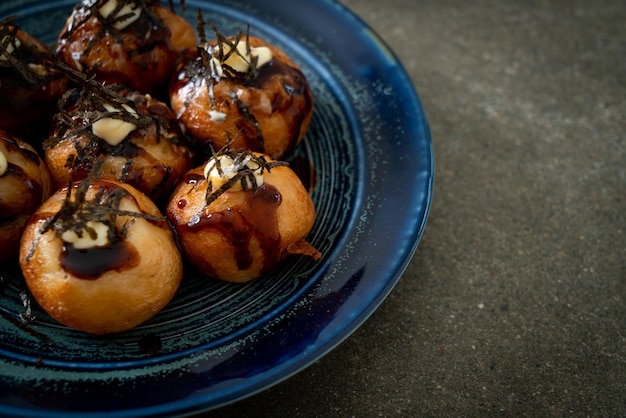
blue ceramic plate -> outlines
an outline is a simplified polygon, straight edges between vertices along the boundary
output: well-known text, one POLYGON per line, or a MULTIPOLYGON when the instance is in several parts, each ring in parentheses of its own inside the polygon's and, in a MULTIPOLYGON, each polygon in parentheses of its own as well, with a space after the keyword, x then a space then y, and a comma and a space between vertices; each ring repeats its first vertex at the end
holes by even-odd
MULTIPOLYGON (((392 52, 364 23, 334 0, 300 1, 264 0, 188 1, 185 15, 194 25, 198 8, 226 34, 250 24, 251 34, 260 36, 287 52, 305 70, 316 99, 312 124, 292 163, 306 179, 319 215, 308 240, 324 254, 319 263, 303 257, 289 258, 269 275, 246 285, 227 284, 188 273, 175 299, 153 319, 136 329, 116 336, 94 337, 62 327, 36 306, 32 307, 36 320, 28 326, 19 326, 19 316, 24 310, 19 292, 24 289, 18 268, 11 262, 0 267, 3 285, 0 300, 0 416, 66 416, 91 414, 109 417, 166 416, 209 410, 261 391, 310 365, 352 333, 379 305, 398 280, 414 252, 426 222, 433 184, 432 146, 427 122, 411 82, 392 52), (149 355, 151 344, 161 348, 149 355)), ((51 45, 76 1, 70 0, 3 1, 0 6, 0 16, 14 15, 23 30, 51 45)))

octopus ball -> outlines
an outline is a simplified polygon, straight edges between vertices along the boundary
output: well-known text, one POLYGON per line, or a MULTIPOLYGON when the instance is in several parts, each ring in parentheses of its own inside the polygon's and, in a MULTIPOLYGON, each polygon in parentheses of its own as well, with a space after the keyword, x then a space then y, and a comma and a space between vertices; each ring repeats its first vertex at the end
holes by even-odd
POLYGON ((71 328, 93 334, 106 334, 126 331, 150 319, 172 299, 178 289, 183 273, 182 260, 170 226, 150 199, 132 187, 115 181, 98 179, 79 183, 56 192, 36 211, 26 226, 20 246, 20 265, 27 285, 37 303, 54 319, 71 328))
POLYGON ((59 72, 48 65, 52 60, 52 54, 43 42, 25 32, 10 18, 0 19, 0 128, 10 133, 18 136, 34 145, 41 141, 41 137, 45 135, 49 125, 49 120, 55 111, 57 101, 63 94, 67 87, 67 79, 59 72))
POLYGON ((212 157, 205 166, 197 167, 184 176, 167 204, 166 213, 177 232, 184 254, 190 263, 208 276, 230 282, 246 282, 267 273, 289 254, 301 254, 318 259, 322 255, 304 239, 312 228, 315 220, 315 210, 312 200, 298 177, 288 166, 280 164, 264 155, 256 153, 235 153, 212 157))
POLYGON ((204 43, 198 47, 198 51, 184 57, 176 66, 170 87, 170 103, 177 117, 195 139, 202 144, 210 144, 215 149, 220 149, 230 142, 232 148, 241 148, 266 154, 275 159, 283 158, 299 144, 308 129, 313 111, 313 97, 305 75, 294 61, 278 48, 256 37, 250 36, 238 36, 223 40, 204 43))
POLYGON ((44 157, 53 177, 56 188, 86 178, 97 160, 104 161, 102 177, 121 180, 135 187, 155 200, 167 197, 177 179, 192 167, 193 154, 173 114, 167 105, 149 95, 139 93, 117 85, 107 90, 91 92, 101 87, 88 86, 67 93, 48 139, 44 144, 44 157), (101 99, 106 91, 110 92, 106 100, 101 99))
POLYGON ((103 82, 124 84, 143 93, 158 93, 162 87, 166 87, 173 65, 178 55, 190 48, 195 48, 195 33, 189 23, 156 0, 84 0, 76 6, 59 36, 56 53, 66 64, 103 82))
POLYGON ((17 256, 21 234, 30 216, 52 192, 52 183, 50 175, 46 166, 33 147, 26 142, 5 132, 0 129, 0 262, 17 256))

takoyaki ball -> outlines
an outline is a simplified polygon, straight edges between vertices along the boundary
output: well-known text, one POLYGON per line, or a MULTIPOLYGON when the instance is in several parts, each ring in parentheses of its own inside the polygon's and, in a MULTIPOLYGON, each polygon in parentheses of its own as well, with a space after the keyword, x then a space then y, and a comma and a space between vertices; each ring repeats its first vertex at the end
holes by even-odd
POLYGON ((160 87, 166 88, 175 61, 178 55, 189 49, 195 49, 196 41, 194 29, 182 18, 156 0, 83 0, 76 6, 59 36, 56 53, 66 64, 103 82, 124 84, 143 93, 157 93, 160 87))
POLYGON ((24 141, 0 130, 0 262, 17 256, 21 234, 30 216, 52 192, 52 182, 47 168, 33 147, 24 141))
POLYGON ((50 137, 44 144, 46 162, 52 175, 57 188, 85 178, 94 166, 95 161, 102 159, 104 163, 102 177, 121 180, 132 185, 155 200, 168 197, 176 180, 192 167, 192 153, 176 119, 167 105, 151 96, 127 90, 118 85, 106 89, 95 82, 80 89, 68 92, 60 103, 61 111, 57 116, 50 137))
POLYGON ((189 54, 177 64, 170 87, 170 101, 172 108, 189 133, 201 143, 210 143, 214 149, 219 149, 232 139, 232 147, 261 152, 277 159, 284 157, 301 141, 309 125, 313 110, 313 97, 303 71, 286 54, 274 46, 256 37, 240 35, 228 38, 220 37, 216 41, 201 43, 195 54, 189 54))
POLYGON ((0 21, 0 128, 25 140, 36 146, 40 143, 49 128, 49 120, 55 112, 57 101, 67 89, 67 81, 60 72, 51 69, 48 65, 52 59, 52 55, 49 50, 42 42, 26 33, 10 18, 6 18, 0 21))
POLYGON ((277 162, 262 154, 247 152, 234 151, 215 155, 205 165, 191 170, 181 181, 175 190, 166 208, 166 213, 177 231, 180 243, 188 261, 200 271, 215 278, 232 282, 245 282, 263 275, 275 267, 287 254, 303 254, 318 259, 322 255, 304 239, 314 224, 315 210, 312 200, 297 176, 286 164, 277 162))
POLYGON ((131 186, 110 180, 87 180, 59 190, 38 209, 28 222, 20 246, 20 265, 28 288, 39 305, 52 317, 66 326, 92 334, 105 334, 125 331, 137 326, 154 316, 174 297, 182 278, 182 259, 169 224, 149 198, 131 186))

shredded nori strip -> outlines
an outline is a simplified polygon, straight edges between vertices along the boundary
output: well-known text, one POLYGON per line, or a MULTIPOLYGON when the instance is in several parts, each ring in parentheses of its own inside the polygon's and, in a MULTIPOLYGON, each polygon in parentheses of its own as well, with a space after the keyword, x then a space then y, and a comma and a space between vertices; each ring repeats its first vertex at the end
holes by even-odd
POLYGON ((237 173, 219 188, 214 190, 209 180, 205 200, 207 206, 233 186, 240 181, 243 191, 252 190, 255 194, 258 190, 258 187, 254 172, 259 170, 262 175, 265 171, 270 172, 272 168, 280 166, 287 166, 289 163, 282 161, 267 161, 265 156, 256 154, 248 150, 240 149, 230 149, 230 140, 223 148, 216 152, 212 149, 212 156, 207 163, 214 159, 215 167, 220 175, 223 176, 224 172, 221 166, 220 157, 227 156, 231 158, 237 173), (253 162, 253 167, 248 166, 253 162))
MULTIPOLYGON (((58 78, 58 74, 54 72, 49 72, 45 74, 40 74, 33 69, 29 64, 38 65, 43 65, 46 60, 52 59, 52 55, 47 51, 42 51, 36 50, 28 45, 23 45, 17 36, 20 29, 18 25, 14 22, 14 17, 10 16, 0 20, 0 58, 0 69, 10 69, 17 73, 22 80, 28 85, 32 87, 38 87, 53 79, 58 78)), ((3 87, 11 87, 6 85, 3 87)))
POLYGON ((250 112, 248 108, 245 104, 241 102, 236 93, 231 91, 229 95, 233 101, 236 105, 238 110, 243 117, 245 122, 247 126, 252 126, 255 130, 256 137, 258 142, 258 150, 265 150, 264 141, 264 137, 259 123, 255 116, 250 112))
MULTIPOLYGON (((174 0, 168 0, 168 4, 171 11, 174 12, 175 10, 174 0)), ((182 11, 186 11, 186 7, 185 0, 180 0, 179 3, 180 6, 182 11)))
MULTIPOLYGON (((82 56, 88 56, 99 41, 106 36, 111 36, 118 43, 123 43, 121 34, 131 28, 138 34, 137 40, 143 40, 148 41, 152 38, 146 35, 153 32, 161 32, 169 30, 163 21, 151 10, 151 6, 160 2, 153 0, 117 0, 117 4, 114 10, 106 17, 101 14, 100 9, 111 0, 98 0, 94 2, 87 2, 77 5, 73 14, 74 17, 66 32, 61 37, 68 38, 75 29, 83 25, 94 16, 100 22, 101 28, 92 38, 83 52, 82 56), (132 17, 132 12, 118 15, 126 5, 130 5, 134 9, 140 9, 141 14, 138 20, 130 25, 120 30, 114 26, 132 17)), ((136 51, 129 51, 129 53, 142 52, 147 50, 146 45, 136 51)))
POLYGON ((258 76, 258 57, 252 55, 250 43, 250 26, 246 25, 246 30, 244 33, 240 28, 234 36, 226 36, 222 34, 215 24, 211 22, 204 21, 202 12, 199 8, 197 19, 197 29, 200 41, 198 52, 202 59, 205 70, 208 70, 208 76, 217 83, 222 78, 228 78, 238 83, 246 85, 255 80, 258 76), (248 71, 244 72, 238 71, 227 64, 227 60, 233 55, 237 55, 249 65, 248 71), (215 34, 215 44, 213 47, 207 40, 205 26, 209 26, 215 34), (246 56, 242 55, 236 47, 243 39, 246 46, 246 56), (223 76, 219 75, 215 64, 211 62, 211 58, 217 59, 222 70, 223 76), (224 52, 227 48, 228 52, 224 52))
POLYGON ((33 242, 30 250, 25 258, 27 263, 32 258, 40 237, 48 231, 54 231, 57 238, 61 237, 66 231, 73 231, 81 238, 85 232, 93 239, 97 238, 97 232, 87 224, 91 221, 102 223, 108 227, 108 242, 114 242, 124 237, 133 220, 139 218, 154 222, 161 222, 167 219, 162 216, 155 216, 137 212, 118 209, 123 198, 130 196, 128 191, 121 187, 117 187, 111 190, 105 187, 100 188, 91 200, 87 200, 87 193, 92 183, 99 178, 102 167, 102 160, 99 159, 91 173, 75 187, 69 183, 66 196, 60 210, 41 225, 38 236, 33 242), (116 228, 115 221, 118 216, 131 216, 131 221, 126 223, 122 229, 116 228))
MULTIPOLYGON (((222 34, 214 23, 204 21, 202 11, 198 9, 197 24, 197 29, 200 41, 197 51, 200 58, 211 107, 215 109, 217 105, 214 90, 214 85, 220 82, 222 78, 227 78, 238 84, 249 86, 258 77, 259 71, 257 66, 258 57, 252 55, 250 43, 250 28, 248 24, 244 33, 240 28, 235 36, 228 37, 222 34), (226 63, 235 53, 250 65, 247 72, 239 72, 226 63), (205 26, 209 26, 214 33, 216 45, 212 46, 207 40, 205 26), (243 39, 246 46, 246 56, 242 55, 236 47, 243 39), (222 71, 222 75, 218 72, 216 59, 222 71)), ((259 150, 263 152, 265 150, 263 133, 256 118, 238 98, 235 91, 231 91, 229 95, 235 104, 246 125, 254 128, 259 150)))
MULTIPOLYGON (((157 143, 161 138, 162 130, 169 121, 154 115, 148 115, 138 111, 135 102, 119 93, 126 88, 121 85, 105 86, 91 77, 77 71, 60 61, 55 61, 51 66, 57 68, 65 74, 67 78, 79 86, 75 89, 68 90, 59 101, 59 112, 55 117, 55 123, 59 129, 55 136, 49 138, 43 143, 44 149, 51 148, 60 141, 84 134, 88 136, 111 155, 117 155, 124 146, 123 142, 113 146, 102 140, 93 133, 92 125, 99 120, 106 118, 119 119, 137 126, 135 130, 149 127, 151 124, 156 124, 157 143), (76 104, 77 108, 70 113, 66 110, 76 104), (106 109, 105 104, 114 107, 113 111, 106 109), (131 109, 135 112, 130 112, 127 108, 131 109)), ((77 149, 80 158, 89 159, 90 155, 86 152, 82 153, 77 149)))
POLYGON ((32 322, 36 319, 32 312, 31 303, 31 299, 28 293, 24 290, 22 290, 19 295, 25 310, 24 312, 19 312, 19 316, 23 326, 32 322))

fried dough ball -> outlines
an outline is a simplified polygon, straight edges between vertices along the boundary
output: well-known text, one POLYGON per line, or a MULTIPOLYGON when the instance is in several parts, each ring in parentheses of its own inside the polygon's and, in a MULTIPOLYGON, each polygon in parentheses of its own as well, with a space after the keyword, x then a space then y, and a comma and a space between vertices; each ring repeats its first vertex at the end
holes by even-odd
POLYGON ((96 82, 84 86, 82 90, 69 91, 60 103, 61 111, 57 116, 55 125, 49 139, 44 144, 45 158, 57 188, 86 177, 93 167, 96 160, 104 160, 102 178, 124 180, 155 200, 168 197, 176 180, 192 167, 192 153, 173 114, 167 105, 150 96, 127 90, 118 85, 106 89, 96 82))
POLYGON ((272 269, 288 254, 300 254, 319 259, 321 255, 316 249, 304 240, 314 224, 315 210, 312 200, 298 177, 286 164, 277 162, 262 154, 238 151, 219 153, 210 159, 206 165, 194 169, 184 176, 172 195, 166 209, 166 213, 177 232, 184 253, 189 261, 202 272, 217 279, 233 282, 245 282, 260 276, 272 269))
POLYGON ((100 81, 110 83, 120 83, 144 93, 157 93, 160 87, 166 87, 176 57, 188 49, 195 49, 196 41, 194 30, 189 23, 156 0, 83 0, 75 7, 59 37, 56 52, 61 60, 75 69, 94 76, 100 81))
POLYGON ((27 285, 36 301, 49 315, 66 326, 92 334, 105 334, 125 331, 137 326, 155 315, 173 298, 179 286, 183 274, 182 260, 169 224, 149 198, 131 186, 109 180, 87 180, 59 190, 37 210, 26 226, 20 246, 20 264, 27 285))
POLYGON ((276 159, 286 156, 302 139, 309 126, 313 110, 313 98, 307 81, 301 69, 281 50, 256 37, 239 34, 235 37, 225 38, 216 31, 218 38, 211 42, 202 42, 195 53, 189 54, 177 64, 170 86, 170 102, 173 110, 192 136, 202 144, 211 144, 214 149, 219 149, 232 140, 232 148, 241 148, 264 153, 276 159))
POLYGON ((47 64, 51 61, 52 56, 47 47, 40 41, 26 33, 10 18, 6 18, 0 21, 0 128, 25 140, 36 146, 45 136, 49 126, 49 120, 55 112, 56 102, 67 89, 67 80, 58 72, 49 68, 47 64))
POLYGON ((47 168, 32 146, 20 139, 0 130, 0 262, 17 256, 21 234, 30 216, 52 192, 52 182, 47 168))

